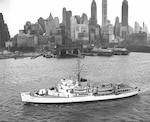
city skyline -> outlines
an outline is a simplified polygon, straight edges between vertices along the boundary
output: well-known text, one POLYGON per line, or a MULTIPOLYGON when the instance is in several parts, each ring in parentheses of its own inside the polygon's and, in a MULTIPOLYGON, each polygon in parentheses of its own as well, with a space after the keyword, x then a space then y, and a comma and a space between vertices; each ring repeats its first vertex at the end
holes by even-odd
MULTIPOLYGON (((44 2, 40 0, 36 1, 37 0, 28 1, 30 0, 4 0, 0 0, 0 12, 3 14, 5 23, 7 23, 8 27, 11 37, 18 33, 20 29, 23 29, 24 24, 25 26, 26 21, 31 21, 31 23, 36 23, 40 16, 41 18, 47 19, 51 13, 53 17, 59 17, 60 21, 61 24, 62 20, 62 10, 64 7, 68 10, 72 10, 72 15, 82 15, 82 13, 86 13, 88 17, 88 20, 91 16, 91 4, 93 0, 83 0, 79 2, 78 1, 70 0, 63 0, 59 1, 45 0, 44 2)), ((145 0, 139 0, 138 2, 134 0, 130 1, 128 0, 129 12, 129 25, 131 25, 134 29, 134 23, 137 21, 142 27, 142 22, 145 22, 149 29, 150 25, 150 19, 144 12, 148 11, 149 7, 148 6, 148 2, 145 0)), ((115 2, 108 0, 108 8, 107 6, 108 12, 108 21, 109 19, 114 26, 115 22, 115 18, 118 16, 121 23, 121 9, 123 0, 115 0, 115 2)), ((101 26, 102 20, 102 0, 95 0, 95 1, 97 5, 97 20, 99 25, 101 26)))

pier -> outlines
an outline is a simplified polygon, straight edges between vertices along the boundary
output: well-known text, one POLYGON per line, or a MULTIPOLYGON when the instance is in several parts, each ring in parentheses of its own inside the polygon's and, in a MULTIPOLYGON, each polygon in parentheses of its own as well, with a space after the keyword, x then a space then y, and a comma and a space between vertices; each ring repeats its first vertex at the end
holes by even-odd
POLYGON ((83 49, 82 45, 57 45, 56 49, 56 53, 58 57, 67 56, 77 56, 79 52, 82 52, 83 50, 83 49))

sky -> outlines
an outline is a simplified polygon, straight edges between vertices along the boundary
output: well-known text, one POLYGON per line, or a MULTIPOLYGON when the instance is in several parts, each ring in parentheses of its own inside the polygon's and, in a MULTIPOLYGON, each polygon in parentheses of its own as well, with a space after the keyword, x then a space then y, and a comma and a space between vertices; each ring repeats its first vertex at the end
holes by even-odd
MULTIPOLYGON (((73 15, 82 15, 82 13, 86 13, 89 19, 91 16, 91 6, 92 0, 0 0, 0 12, 1 14, 2 12, 5 23, 7 23, 8 27, 11 37, 19 33, 19 30, 23 29, 24 26, 27 21, 29 21, 32 23, 36 23, 39 17, 44 17, 42 18, 47 19, 51 13, 53 17, 59 17, 61 23, 62 21, 62 10, 65 6, 67 10, 71 10, 73 15)), ((149 13, 150 9, 150 1, 148 0, 128 0, 129 12, 129 25, 133 27, 136 20, 142 27, 142 23, 145 22, 149 29, 150 27, 150 17, 149 13)), ((121 23, 121 11, 122 1, 124 0, 107 0, 108 4, 108 21, 109 19, 114 26, 115 20, 115 19, 118 15, 121 23)), ((102 20, 102 0, 95 0, 97 4, 97 14, 98 24, 100 24, 101 26, 102 20)))

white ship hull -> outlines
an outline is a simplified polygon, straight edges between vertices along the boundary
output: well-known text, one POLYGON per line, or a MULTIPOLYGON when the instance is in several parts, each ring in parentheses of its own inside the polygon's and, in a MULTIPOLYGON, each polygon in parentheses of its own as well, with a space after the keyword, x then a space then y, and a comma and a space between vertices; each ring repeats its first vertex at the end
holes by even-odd
POLYGON ((116 95, 115 94, 109 95, 96 96, 92 95, 86 96, 68 97, 61 97, 45 96, 31 96, 29 92, 27 92, 21 93, 22 102, 33 103, 43 103, 47 104, 54 103, 70 103, 85 102, 97 101, 112 100, 123 98, 134 96, 138 94, 139 93, 139 89, 136 89, 131 92, 123 93, 116 95))

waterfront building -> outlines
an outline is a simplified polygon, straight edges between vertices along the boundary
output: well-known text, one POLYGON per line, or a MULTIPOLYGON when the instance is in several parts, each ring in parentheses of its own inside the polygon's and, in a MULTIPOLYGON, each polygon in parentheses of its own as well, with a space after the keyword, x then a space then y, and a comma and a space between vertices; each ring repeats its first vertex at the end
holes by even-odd
POLYGON ((102 30, 103 28, 103 27, 107 26, 107 0, 102 0, 102 30))
POLYGON ((145 46, 147 43, 147 34, 144 32, 141 32, 137 33, 133 33, 132 37, 132 41, 131 45, 134 46, 145 46))
POLYGON ((27 39, 25 38, 27 38, 25 34, 23 33, 19 33, 17 37, 17 46, 19 47, 26 46, 26 43, 27 39))
POLYGON ((138 22, 135 22, 134 27, 134 33, 139 33, 140 31, 140 26, 138 22))
POLYGON ((54 35, 56 32, 56 25, 54 20, 50 12, 50 15, 47 19, 45 24, 46 30, 46 35, 54 35))
POLYGON ((7 25, 4 21, 3 16, 2 12, 1 14, 0 12, 0 47, 5 47, 5 42, 11 39, 10 38, 10 37, 7 25))
POLYGON ((18 35, 17 36, 17 46, 20 47, 35 47, 38 43, 38 37, 35 35, 26 34, 21 30, 20 30, 18 35))
POLYGON ((13 47, 13 42, 11 41, 7 41, 5 42, 5 46, 9 51, 10 47, 13 47))
POLYGON ((91 4, 91 23, 90 24, 94 26, 98 25, 97 24, 97 6, 95 0, 93 0, 91 4))
MULTIPOLYGON (((13 42, 13 47, 17 47, 17 38, 18 34, 15 35, 15 36, 11 38, 12 44, 13 42)), ((23 29, 23 31, 24 31, 24 30, 23 29)))
POLYGON ((125 0, 122 2, 122 26, 124 26, 128 27, 128 2, 129 1, 125 0))

